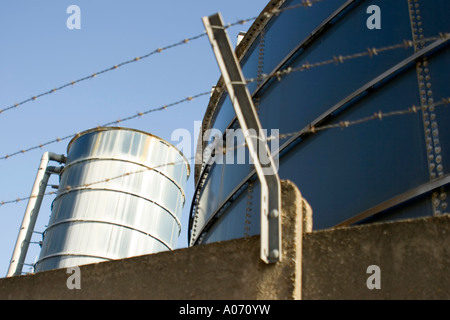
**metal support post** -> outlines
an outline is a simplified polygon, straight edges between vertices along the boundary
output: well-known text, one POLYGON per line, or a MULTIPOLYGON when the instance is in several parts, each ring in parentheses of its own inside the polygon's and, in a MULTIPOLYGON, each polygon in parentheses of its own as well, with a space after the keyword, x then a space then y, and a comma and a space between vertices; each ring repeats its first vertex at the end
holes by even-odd
POLYGON ((267 263, 274 263, 281 260, 281 186, 275 162, 271 155, 266 136, 263 131, 255 108, 239 63, 225 29, 220 13, 211 16, 202 18, 203 23, 210 41, 238 120, 243 133, 261 185, 261 259, 267 263))
POLYGON ((38 214, 49 178, 52 173, 59 173, 61 168, 49 167, 48 164, 50 160, 52 160, 64 163, 66 160, 65 156, 56 154, 49 152, 45 152, 42 157, 35 180, 24 215, 22 223, 16 242, 15 248, 11 259, 9 268, 7 273, 7 277, 21 275, 23 266, 25 263, 25 259, 34 229, 38 214))

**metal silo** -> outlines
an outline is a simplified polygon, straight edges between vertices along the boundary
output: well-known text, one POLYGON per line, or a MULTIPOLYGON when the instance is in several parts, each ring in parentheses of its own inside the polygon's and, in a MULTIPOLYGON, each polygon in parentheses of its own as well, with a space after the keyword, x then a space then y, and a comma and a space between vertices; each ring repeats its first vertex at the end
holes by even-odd
POLYGON ((102 127, 80 133, 69 143, 67 151, 67 162, 60 176, 60 185, 55 199, 52 205, 52 213, 45 233, 41 253, 35 268, 36 272, 152 253, 174 249, 181 229, 180 216, 186 198, 183 189, 189 174, 189 165, 186 159, 175 147, 158 137, 138 130, 113 127, 102 127))
MULTIPOLYGON (((437 215, 449 213, 448 200, 450 177, 450 112, 449 105, 450 38, 449 1, 403 0, 347 0, 325 1, 271 0, 235 49, 244 74, 250 81, 248 85, 262 126, 270 137, 272 129, 279 129, 279 177, 294 181, 314 211, 314 229, 437 215)), ((240 128, 232 105, 221 78, 212 94, 203 122, 197 157, 202 160, 195 167, 196 191, 192 202, 189 231, 190 245, 242 237, 259 233, 260 219, 259 183, 251 163, 236 164, 236 151, 233 164, 211 161, 203 151, 208 149, 212 134, 240 128)), ((227 135, 223 134, 223 145, 227 145, 227 135)))

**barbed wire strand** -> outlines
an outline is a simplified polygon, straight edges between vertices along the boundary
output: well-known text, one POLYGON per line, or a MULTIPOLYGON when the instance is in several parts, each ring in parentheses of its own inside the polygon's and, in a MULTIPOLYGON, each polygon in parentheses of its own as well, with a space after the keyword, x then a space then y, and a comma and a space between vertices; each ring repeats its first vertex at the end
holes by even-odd
MULTIPOLYGON (((94 78, 98 76, 115 70, 123 66, 143 60, 161 52, 165 52, 173 48, 181 46, 206 36, 206 32, 204 30, 203 32, 191 37, 187 37, 182 40, 165 46, 159 47, 148 53, 116 64, 103 70, 92 73, 76 80, 71 81, 59 86, 32 96, 29 98, 11 105, 0 110, 0 114, 17 108, 30 102, 35 101, 39 98, 43 97, 72 86, 81 82, 94 78)), ((283 12, 301 7, 310 7, 315 3, 324 1, 326 0, 302 0, 302 3, 281 9, 274 9, 266 12, 265 16, 273 15, 277 15, 283 12)), ((225 29, 244 24, 257 19, 258 15, 253 17, 239 20, 233 23, 230 23, 225 26, 225 29)))
POLYGON ((60 86, 33 96, 20 102, 15 103, 12 105, 3 109, 0 109, 0 114, 5 112, 11 110, 42 97, 53 93, 87 80, 92 79, 100 75, 117 69, 125 65, 140 61, 161 52, 183 45, 200 38, 206 35, 206 33, 202 33, 195 36, 188 38, 186 38, 181 41, 162 47, 156 49, 144 55, 136 57, 132 59, 124 61, 113 66, 91 74, 73 81, 68 82, 60 86))
MULTIPOLYGON (((105 127, 113 125, 118 125, 122 122, 128 121, 154 112, 162 111, 180 104, 191 101, 202 96, 210 95, 210 91, 208 91, 193 95, 185 98, 156 108, 150 109, 146 111, 136 113, 127 117, 106 123, 101 126, 105 127)), ((58 136, 57 138, 35 146, 20 150, 10 154, 0 157, 0 160, 5 160, 17 155, 26 153, 33 150, 41 149, 45 146, 72 138, 80 134, 79 132, 59 138, 58 136)), ((100 125, 96 127, 101 127, 100 125)))
MULTIPOLYGON (((343 64, 345 61, 364 57, 368 57, 372 58, 376 56, 381 53, 394 50, 401 49, 401 48, 406 49, 413 47, 414 45, 413 41, 409 40, 403 40, 402 42, 395 44, 387 46, 381 47, 376 48, 376 47, 369 48, 365 51, 347 55, 334 55, 332 58, 318 62, 312 63, 307 62, 298 67, 293 68, 289 67, 283 70, 281 70, 269 75, 265 74, 259 77, 250 78, 246 79, 246 83, 250 83, 270 78, 277 78, 278 81, 280 81, 282 77, 288 74, 295 72, 301 72, 312 69, 318 67, 329 65, 336 65, 343 64)), ((450 33, 440 33, 439 36, 436 36, 423 39, 424 42, 430 42, 435 41, 441 39, 450 39, 450 33)))
MULTIPOLYGON (((415 114, 420 114, 419 111, 434 107, 440 107, 450 105, 450 97, 442 99, 438 102, 429 105, 417 106, 413 105, 407 109, 403 109, 387 112, 378 111, 371 115, 355 120, 347 121, 343 121, 333 124, 318 126, 312 126, 308 129, 288 133, 284 133, 267 137, 268 141, 276 139, 285 139, 299 134, 308 133, 313 134, 322 131, 333 129, 345 129, 357 125, 377 120, 381 121, 384 119, 396 116, 401 116, 415 114)), ((122 174, 97 181, 75 186, 66 186, 62 191, 51 191, 39 195, 24 197, 20 197, 10 200, 0 202, 0 207, 9 204, 16 203, 33 198, 43 196, 54 195, 60 192, 67 192, 73 189, 87 188, 93 185, 110 182, 124 177, 149 171, 162 167, 180 164, 185 162, 185 160, 181 160, 142 169, 136 171, 126 172, 122 174)), ((229 148, 223 148, 222 152, 225 154, 229 151, 238 149, 239 148, 247 147, 246 143, 229 148)), ((188 158, 188 162, 195 160, 195 156, 188 158)))
POLYGON ((276 138, 281 139, 285 139, 303 133, 315 133, 321 131, 338 128, 342 129, 372 121, 377 120, 382 120, 390 117, 406 115, 415 114, 422 110, 426 110, 433 107, 439 107, 446 106, 450 104, 450 97, 444 98, 440 101, 429 105, 417 106, 413 105, 407 109, 397 110, 383 113, 381 110, 369 116, 355 120, 347 121, 341 121, 338 123, 326 125, 318 126, 312 126, 306 131, 302 130, 294 132, 288 133, 280 134, 275 137, 268 137, 268 141, 276 138))
MULTIPOLYGON (((77 186, 67 186, 60 192, 67 192, 73 189, 86 188, 96 184, 105 183, 125 177, 130 176, 136 174, 142 173, 163 167, 180 164, 185 162, 185 160, 179 160, 181 161, 176 161, 154 166, 152 167, 148 167, 136 171, 128 172, 119 175, 93 182, 87 183, 77 186)), ((57 194, 59 191, 52 191, 36 195, 24 197, 19 197, 13 200, 3 201, 0 202, 0 207, 9 204, 14 203, 18 203, 22 201, 27 200, 34 198, 57 194)), ((186 159, 188 162, 195 159, 194 155, 193 157, 186 159)))
MULTIPOLYGON (((302 134, 313 134, 322 131, 339 128, 342 129, 348 128, 357 125, 376 120, 381 120, 392 117, 396 116, 416 114, 420 111, 426 110, 430 108, 446 106, 450 104, 450 97, 444 98, 440 101, 429 105, 417 106, 413 105, 406 109, 397 110, 388 112, 379 111, 374 113, 373 114, 356 120, 342 121, 333 124, 317 126, 310 125, 309 128, 296 131, 292 132, 273 135, 268 136, 266 140, 269 141, 277 139, 285 139, 302 134)), ((227 148, 221 148, 220 145, 219 143, 217 147, 220 151, 220 148, 224 154, 229 151, 235 150, 243 147, 247 147, 247 145, 244 141, 244 143, 233 147, 227 148)))
MULTIPOLYGON (((402 42, 392 45, 376 48, 370 48, 366 51, 347 55, 334 55, 332 59, 328 59, 323 61, 310 64, 308 63, 296 68, 288 68, 278 72, 273 75, 264 75, 261 77, 276 77, 280 81, 282 77, 293 72, 300 72, 317 67, 329 65, 337 65, 347 60, 355 59, 363 57, 368 57, 372 58, 379 55, 377 53, 385 52, 402 48, 409 48, 414 43, 410 40, 403 40, 402 42)), ((183 99, 179 101, 143 112, 139 112, 127 117, 106 123, 102 126, 108 126, 121 123, 153 112, 162 111, 170 107, 193 99, 205 95, 209 95, 211 91, 208 91, 183 99)), ((43 143, 2 156, 0 160, 4 160, 33 150, 41 149, 45 146, 72 138, 78 134, 76 133, 43 143)), ((439 36, 432 37, 422 40, 427 41, 433 41, 444 38, 450 38, 450 33, 440 33, 439 36)), ((257 78, 252 78, 245 80, 249 83, 257 80, 257 78)))
MULTIPOLYGON (((37 100, 37 99, 78 83, 117 69, 122 66, 139 61, 161 52, 187 43, 203 37, 207 34, 204 32, 193 37, 187 38, 181 41, 155 50, 142 56, 122 62, 111 67, 87 76, 34 96, 21 102, 15 104, 2 110, 0 108, 0 114, 6 111, 14 109, 26 103, 37 100)), ((279 81, 281 76, 294 72, 307 70, 311 68, 332 64, 342 63, 346 60, 368 56, 372 57, 384 51, 393 50, 402 47, 406 48, 411 46, 409 40, 405 40, 402 44, 375 49, 376 48, 370 48, 365 52, 344 56, 340 55, 329 60, 311 64, 307 63, 298 68, 288 68, 285 70, 276 72, 272 77, 276 77, 279 81)), ((318 127, 311 126, 310 132, 314 133, 318 131, 336 128, 347 128, 351 126, 371 121, 394 116, 416 113, 418 108, 415 105, 405 110, 401 110, 384 113, 380 111, 371 116, 357 120, 349 121, 342 121, 338 124, 327 125, 318 127)), ((170 107, 193 99, 211 93, 208 91, 161 107, 148 110, 125 118, 120 120, 109 122, 103 126, 107 126, 139 117, 149 113, 164 110, 170 107)), ((278 15, 282 12, 300 7, 311 7, 313 3, 320 2, 324 0, 304 0, 299 4, 281 9, 276 9, 265 13, 266 17, 273 15, 278 15)), ((12 156, 46 146, 47 145, 74 137, 79 133, 53 140, 28 149, 19 151, 1 158, 0 159, 6 159, 12 156)), ((152 169, 147 167, 146 169, 127 173, 100 181, 87 184, 80 186, 86 188, 92 185, 106 182, 152 169)), ((269 136, 267 140, 276 139, 284 139, 298 134, 302 131, 297 132, 281 134, 276 137, 269 136)), ((259 17, 253 17, 246 19, 240 20, 233 24, 228 24, 226 28, 245 23, 249 21, 257 19, 259 17)), ((26 197, 13 200, 0 202, 0 207, 9 203, 15 203, 32 198, 26 197)), ((447 105, 450 101, 450 97, 434 105, 435 106, 447 105)), ((54 191, 43 194, 46 195, 55 195, 54 191)), ((167 166, 176 163, 168 163, 160 166, 167 166)), ((187 160, 195 160, 194 156, 187 160)), ((425 106, 420 108, 427 108, 425 106)))

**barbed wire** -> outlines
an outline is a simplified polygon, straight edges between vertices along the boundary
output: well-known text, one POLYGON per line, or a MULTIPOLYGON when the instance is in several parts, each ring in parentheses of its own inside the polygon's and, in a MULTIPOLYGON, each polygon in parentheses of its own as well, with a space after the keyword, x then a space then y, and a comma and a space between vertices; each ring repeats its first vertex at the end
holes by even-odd
MULTIPOLYGON (((409 108, 391 111, 389 112, 384 112, 380 110, 368 116, 354 120, 347 120, 332 124, 318 126, 310 125, 309 128, 287 133, 272 135, 268 136, 266 140, 269 141, 277 139, 285 139, 302 134, 306 134, 308 133, 313 134, 322 131, 339 128, 342 129, 348 128, 353 126, 376 120, 382 121, 384 119, 396 116, 416 114, 420 111, 428 110, 432 108, 446 106, 450 104, 450 97, 446 98, 443 98, 438 102, 429 105, 417 106, 413 105, 409 108)), ((245 143, 229 148, 223 148, 218 143, 216 148, 220 150, 225 154, 229 151, 235 150, 243 147, 247 147, 247 143, 245 143)), ((259 138, 255 136, 254 138, 259 138)))
MULTIPOLYGON (((267 11, 262 14, 266 19, 270 18, 273 16, 277 16, 282 13, 291 10, 299 8, 306 8, 311 7, 315 4, 321 2, 328 1, 332 1, 330 0, 301 0, 301 2, 297 4, 285 7, 286 8, 273 8, 267 11)), ((241 24, 258 19, 259 15, 250 18, 239 20, 234 23, 230 23, 224 26, 225 29, 241 24)))
MULTIPOLYGON (((290 67, 284 70, 276 72, 271 75, 263 75, 257 78, 246 79, 247 83, 250 83, 261 79, 272 77, 276 77, 279 82, 281 78, 286 75, 295 72, 302 72, 314 68, 329 65, 338 65, 343 63, 348 60, 366 57, 374 58, 380 53, 402 48, 406 49, 413 46, 413 41, 409 40, 402 40, 401 42, 391 45, 377 48, 373 47, 361 52, 347 55, 334 55, 333 58, 314 63, 306 63, 299 67, 295 68, 290 67)), ((169 107, 185 102, 204 95, 210 94, 210 90, 181 100, 176 102, 146 111, 137 113, 124 118, 109 122, 102 126, 108 126, 131 120, 149 113, 165 110, 169 107)), ((29 148, 19 150, 13 153, 0 157, 0 160, 8 159, 14 156, 38 149, 42 149, 43 147, 51 144, 69 139, 77 135, 77 133, 58 138, 29 148)), ((435 36, 424 39, 421 41, 428 42, 435 41, 439 39, 450 39, 450 33, 441 33, 437 36, 435 36)), ((239 21, 235 24, 243 22, 239 21)))
MULTIPOLYGON (((181 161, 176 161, 154 166, 152 167, 148 167, 136 171, 126 172, 122 174, 108 178, 76 186, 67 186, 61 191, 52 191, 36 195, 29 196, 25 197, 19 197, 15 199, 6 201, 0 201, 0 207, 8 204, 17 203, 34 198, 52 195, 58 194, 56 193, 61 192, 67 192, 73 189, 88 188, 93 185, 105 183, 125 177, 153 170, 158 168, 170 166, 185 163, 185 160, 179 160, 181 161)), ((194 159, 194 156, 186 159, 188 162, 194 159)))
MULTIPOLYGON (((71 81, 59 86, 32 96, 29 98, 11 105, 0 110, 0 114, 18 108, 18 107, 30 102, 35 101, 39 98, 43 97, 72 86, 81 82, 92 79, 98 76, 115 70, 123 66, 140 61, 162 52, 166 52, 167 50, 181 46, 206 36, 206 32, 204 31, 192 37, 188 37, 181 40, 165 46, 159 47, 148 53, 116 64, 103 70, 92 73, 76 80, 71 81)), ((265 13, 266 18, 272 15, 277 15, 283 12, 301 7, 310 7, 315 3, 324 1, 326 0, 302 0, 301 4, 294 5, 281 9, 273 9, 265 13)), ((258 16, 248 18, 239 20, 233 23, 230 23, 225 26, 226 29, 233 27, 237 25, 242 25, 251 21, 256 20, 258 16)))
MULTIPOLYGON (((447 106, 450 102, 450 98, 444 98, 440 102, 426 106, 419 107, 413 106, 406 109, 387 112, 379 111, 369 116, 360 119, 349 121, 341 121, 338 123, 320 126, 311 126, 307 131, 303 130, 271 136, 267 137, 267 140, 280 139, 286 139, 302 133, 315 133, 321 131, 339 128, 344 129, 353 126, 377 120, 381 121, 386 118, 411 114, 415 114, 430 107, 447 106)), ((403 48, 407 49, 413 46, 413 42, 405 39, 402 43, 378 48, 368 48, 367 51, 348 55, 336 55, 330 59, 314 63, 304 63, 302 66, 295 68, 290 67, 284 70, 278 71, 273 74, 247 80, 248 83, 267 78, 276 78, 279 82, 282 77, 293 72, 300 72, 314 68, 333 64, 337 65, 349 60, 364 57, 372 57, 376 56, 380 53, 403 48)), ((161 52, 186 44, 203 37, 207 34, 204 32, 193 37, 182 39, 184 40, 154 50, 144 55, 122 62, 110 67, 73 81, 71 81, 60 86, 39 94, 0 110, 0 114, 18 107, 76 84, 96 77, 103 74, 117 69, 123 66, 142 60, 161 52)), ((7 204, 18 203, 36 197, 54 195, 60 192, 67 192, 73 189, 88 188, 97 184, 105 183, 132 175, 141 173, 161 167, 179 164, 184 162, 183 160, 152 167, 148 167, 138 171, 128 172, 109 178, 76 186, 67 186, 61 191, 53 191, 35 196, 22 197, 11 200, 0 202, 0 208, 7 204)), ((210 90, 202 93, 191 96, 178 101, 142 112, 138 112, 127 117, 106 123, 102 126, 108 126, 138 118, 150 113, 161 111, 173 106, 186 102, 191 101, 196 98, 205 95, 210 94, 210 90)), ((45 146, 75 137, 80 133, 76 133, 60 138, 58 138, 36 146, 18 151, 0 158, 5 159, 37 149, 41 149, 45 146)), ((274 9, 265 13, 266 18, 272 15, 278 15, 285 11, 302 7, 310 7, 315 3, 321 2, 325 0, 303 0, 299 4, 281 9, 274 9)), ((229 28, 233 26, 256 20, 258 16, 241 20, 234 23, 226 25, 225 28, 229 28)), ((439 36, 421 40, 424 41, 434 41, 440 38, 449 38, 450 34, 446 33, 439 36)), ((192 161, 196 157, 190 157, 187 161, 192 161)), ((245 147, 245 144, 238 147, 245 147)))
MULTIPOLYGON (((116 69, 120 66, 139 61, 160 52, 189 42, 199 38, 207 34, 205 32, 195 36, 155 50, 145 55, 129 60, 125 61, 114 66, 75 81, 72 81, 59 87, 35 96, 22 102, 2 110, 0 110, 0 114, 8 109, 9 110, 27 102, 33 101, 40 97, 54 92, 79 82, 91 79, 96 76, 116 69)), ((58 137, 52 140, 30 147, 21 149, 12 153, 10 153, 0 157, 0 160, 5 160, 20 154, 24 154, 30 151, 41 149, 46 146, 69 139, 77 135, 78 133, 67 135, 62 137, 58 137)), ((161 107, 142 112, 120 119, 106 123, 102 126, 108 126, 114 124, 118 124, 152 112, 161 111, 169 107, 186 101, 203 95, 210 94, 210 92, 208 91, 161 107)), ((310 7, 315 3, 321 2, 327 0, 302 0, 301 3, 280 9, 272 9, 265 13, 266 16, 277 15, 286 11, 302 7, 310 7)), ((224 27, 229 28, 237 25, 241 25, 258 18, 258 16, 239 20, 233 23, 230 23, 224 27)))
MULTIPOLYGON (((415 114, 419 114, 419 111, 423 111, 432 108, 446 106, 450 104, 450 97, 442 99, 438 102, 432 104, 420 106, 411 105, 411 107, 387 112, 378 111, 371 115, 359 119, 348 121, 340 121, 337 123, 319 126, 310 126, 310 128, 292 132, 268 136, 267 139, 269 141, 277 139, 286 139, 301 134, 309 133, 314 134, 318 132, 333 129, 345 129, 357 125, 377 120, 380 121, 391 117, 415 114)), ((163 167, 185 163, 185 160, 180 160, 138 170, 124 173, 119 175, 76 186, 67 186, 60 191, 52 191, 33 196, 21 197, 5 201, 0 201, 0 207, 8 204, 17 203, 37 197, 53 195, 57 194, 59 192, 67 192, 73 189, 77 189, 88 188, 93 185, 105 183, 128 176, 141 173, 163 167)), ((246 143, 229 148, 222 148, 223 155, 230 151, 235 150, 240 148, 247 147, 246 143)), ((196 159, 195 155, 187 159, 188 162, 196 159)))
MULTIPOLYGON (((299 67, 295 68, 290 67, 284 70, 276 72, 271 75, 262 75, 265 77, 275 77, 280 81, 282 76, 292 72, 296 72, 308 70, 312 68, 333 64, 337 65, 342 63, 347 60, 365 57, 373 57, 383 52, 403 48, 407 49, 413 46, 413 41, 404 39, 401 43, 377 48, 369 48, 365 51, 347 55, 334 55, 333 58, 314 63, 306 63, 299 67)), ((428 106, 420 107, 413 106, 405 110, 400 110, 386 113, 378 112, 373 115, 358 120, 348 121, 341 121, 340 123, 316 127, 312 126, 307 132, 314 133, 323 130, 348 127, 373 120, 414 113, 423 108, 428 106)), ((158 112, 182 103, 187 102, 204 95, 210 95, 211 91, 206 91, 165 105, 142 112, 138 112, 127 117, 106 123, 101 126, 105 127, 134 119, 153 112, 158 112)), ((37 149, 40 149, 48 145, 75 137, 79 132, 72 134, 43 143, 26 149, 22 149, 13 153, 0 157, 0 160, 5 159, 37 149)), ((159 49, 157 49, 143 56, 123 62, 116 66, 120 66, 146 58, 154 54, 189 42, 202 37, 206 34, 204 33, 198 35, 159 49)), ((303 0, 301 3, 281 9, 274 9, 266 12, 266 15, 276 15, 285 11, 301 7, 310 7, 314 3, 325 1, 326 0, 303 0)), ((305 131, 305 130, 281 134, 274 137, 270 136, 268 140, 277 139, 284 139, 298 134, 305 131)), ((431 37, 421 40, 425 42, 434 41, 440 39, 446 39, 450 38, 450 33, 440 33, 439 36, 431 37)), ((118 68, 115 66, 94 74, 90 76, 79 79, 74 83, 86 80, 101 74, 118 68)), ((256 19, 256 17, 240 20, 234 23, 229 24, 224 28, 227 28, 256 19)), ((25 197, 12 200, 0 202, 0 206, 9 203, 14 203, 30 198, 25 197)), ((36 97, 48 94, 68 86, 72 84, 72 82, 37 96, 36 97)), ((449 104, 450 98, 446 98, 432 106, 439 106, 449 104)), ((258 80, 255 78, 251 78, 246 81, 251 82, 258 80)), ((54 194, 54 192, 50 192, 47 194, 54 194)), ((123 175, 128 175, 132 173, 127 173, 123 175)))
MULTIPOLYGON (((309 63, 307 62, 298 67, 293 68, 291 67, 285 68, 287 69, 277 71, 270 75, 264 74, 262 76, 251 78, 246 79, 246 83, 250 83, 267 79, 268 78, 277 78, 278 82, 284 76, 294 72, 301 72, 312 69, 318 67, 329 65, 336 65, 343 64, 345 61, 364 57, 368 57, 372 58, 377 55, 381 53, 394 50, 401 49, 401 48, 406 49, 410 48, 414 46, 414 42, 411 40, 403 40, 402 42, 395 44, 387 46, 381 47, 375 48, 377 47, 368 48, 364 51, 352 54, 346 55, 333 55, 333 57, 329 59, 313 63, 309 63)), ((424 42, 430 42, 442 39, 446 40, 450 39, 450 33, 441 33, 437 36, 431 37, 420 40, 424 42)))
POLYGON ((429 105, 417 106, 413 105, 409 108, 387 112, 378 111, 373 114, 366 117, 355 120, 347 121, 341 121, 338 123, 326 125, 318 126, 312 126, 308 129, 289 133, 280 134, 275 137, 268 137, 268 141, 276 138, 281 139, 285 139, 303 133, 315 133, 321 131, 337 128, 346 128, 368 122, 376 120, 380 121, 387 118, 397 116, 413 114, 416 114, 420 111, 428 110, 430 108, 446 106, 450 104, 450 97, 444 98, 440 101, 429 105))
MULTIPOLYGON (((112 121, 96 127, 105 127, 117 124, 141 117, 150 113, 152 113, 165 110, 171 107, 178 105, 182 103, 191 101, 202 96, 210 95, 210 91, 207 91, 187 97, 183 99, 155 108, 145 111, 136 113, 127 117, 112 121)), ((17 155, 26 153, 33 150, 41 149, 45 146, 72 138, 80 134, 81 133, 77 132, 60 138, 58 137, 52 140, 24 149, 22 149, 13 153, 0 157, 0 160, 5 160, 17 155)))
POLYGON ((202 33, 192 37, 186 38, 178 42, 162 47, 160 47, 144 55, 135 57, 135 58, 118 63, 111 67, 102 70, 72 81, 66 83, 62 85, 33 96, 20 102, 15 103, 12 105, 3 109, 0 109, 0 114, 5 112, 11 110, 42 97, 53 93, 87 80, 92 79, 102 74, 118 69, 119 67, 140 61, 161 52, 186 44, 190 42, 198 39, 206 35, 206 33, 202 33))

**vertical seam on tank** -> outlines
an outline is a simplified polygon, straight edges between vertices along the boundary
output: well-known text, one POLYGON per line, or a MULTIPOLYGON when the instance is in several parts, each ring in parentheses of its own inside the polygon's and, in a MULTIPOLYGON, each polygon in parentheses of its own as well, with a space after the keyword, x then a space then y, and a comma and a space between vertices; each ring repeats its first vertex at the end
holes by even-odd
MULTIPOLYGON (((425 57, 416 62, 416 69, 420 101, 422 113, 428 168, 430 180, 443 176, 444 172, 442 161, 441 148, 439 138, 439 130, 435 111, 433 106, 434 102, 429 64, 428 59, 425 57)), ((417 52, 425 46, 424 37, 424 23, 421 15, 420 0, 407 0, 408 6, 411 29, 414 46, 414 51, 417 52)), ((444 187, 439 188, 441 189, 432 191, 432 210, 434 215, 441 214, 441 209, 446 209, 448 204, 444 201, 447 197, 444 187)))
MULTIPOLYGON (((254 181, 249 181, 247 189, 247 197, 245 214, 244 225, 244 237, 249 237, 250 235, 252 217, 253 193, 254 181)), ((259 87, 263 81, 264 77, 264 66, 265 44, 265 28, 263 28, 260 33, 260 37, 258 47, 258 55, 257 72, 256 83, 259 87)), ((260 109, 260 99, 259 95, 253 98, 256 111, 259 117, 260 109)), ((250 173, 253 170, 253 166, 250 166, 250 173)))
POLYGON ((257 69, 257 78, 256 82, 257 86, 261 85, 264 79, 264 65, 265 45, 265 28, 261 30, 259 42, 258 62, 257 69))
MULTIPOLYGON (((206 172, 205 170, 205 174, 200 177, 199 185, 201 186, 195 194, 194 197, 194 216, 191 228, 191 236, 189 240, 189 246, 192 246, 195 242, 196 237, 197 227, 199 216, 198 210, 199 210, 201 189, 202 190, 208 174, 207 170, 206 172)), ((209 163, 205 165, 209 168, 209 163)))
MULTIPOLYGON (((257 67, 256 84, 258 88, 262 83, 264 78, 264 62, 265 40, 265 29, 262 29, 260 33, 260 37, 258 47, 258 56, 257 67)), ((260 107, 260 99, 259 95, 258 95, 253 98, 255 108, 258 115, 259 115, 260 110, 259 105, 260 107)))
POLYGON ((252 214, 251 213, 252 209, 251 207, 253 203, 253 181, 250 180, 248 184, 247 191, 247 201, 245 217, 244 224, 244 237, 249 237, 250 235, 250 227, 252 214))

